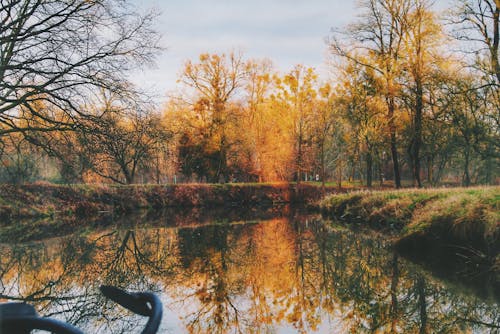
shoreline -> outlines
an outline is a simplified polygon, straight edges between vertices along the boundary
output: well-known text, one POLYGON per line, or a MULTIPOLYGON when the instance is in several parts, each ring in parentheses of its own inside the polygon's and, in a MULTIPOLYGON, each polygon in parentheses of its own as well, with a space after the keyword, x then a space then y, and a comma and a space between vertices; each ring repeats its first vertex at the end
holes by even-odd
POLYGON ((126 214, 146 209, 159 210, 172 207, 188 208, 199 207, 272 206, 278 204, 310 204, 321 199, 324 194, 342 192, 347 190, 333 187, 325 187, 323 194, 322 188, 315 185, 301 184, 297 190, 296 184, 282 183, 270 183, 266 184, 189 184, 167 185, 73 185, 31 184, 18 186, 10 185, 0 185, 0 218, 4 222, 20 219, 58 217, 91 218, 101 213, 126 214))
POLYGON ((55 231, 69 233, 78 229, 85 229, 103 225, 110 216, 117 218, 143 210, 154 212, 171 208, 190 210, 200 207, 209 210, 253 208, 267 209, 286 204, 303 205, 329 218, 387 233, 397 251, 425 264, 435 257, 449 260, 451 255, 459 255, 467 271, 493 273, 496 282, 500 282, 500 187, 450 188, 388 190, 365 190, 330 187, 323 188, 312 184, 301 184, 298 190, 295 184, 280 183, 276 184, 193 184, 171 185, 134 185, 128 186, 106 185, 67 185, 35 184, 18 186, 0 185, 0 241, 29 241, 50 237, 55 231))
POLYGON ((432 262, 435 269, 443 266, 460 270, 465 276, 491 275, 494 285, 500 286, 500 186, 461 188, 409 189, 386 191, 357 191, 345 194, 327 196, 318 204, 323 216, 351 225, 363 226, 389 234, 393 240, 393 245, 396 250, 415 261, 423 264, 432 262))

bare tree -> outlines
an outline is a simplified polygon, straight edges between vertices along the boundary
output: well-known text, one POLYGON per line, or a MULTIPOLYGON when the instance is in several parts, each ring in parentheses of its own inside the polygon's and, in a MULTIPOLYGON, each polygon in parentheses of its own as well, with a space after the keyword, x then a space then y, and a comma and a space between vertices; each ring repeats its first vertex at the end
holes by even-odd
POLYGON ((104 89, 117 93, 130 88, 125 79, 126 72, 141 64, 150 63, 158 49, 158 35, 152 30, 151 25, 155 15, 151 12, 140 15, 127 1, 115 0, 2 0, 0 4, 0 136, 14 132, 62 130, 73 129, 74 119, 85 114, 83 106, 93 100, 95 92, 104 89), (22 122, 27 118, 38 118, 40 122, 22 122), (45 109, 35 108, 37 103, 45 109), (64 114, 69 117, 61 118, 59 114, 64 114))
POLYGON ((499 55, 500 33, 500 0, 459 0, 460 5, 458 10, 454 13, 452 21, 460 26, 457 32, 457 38, 465 41, 477 43, 481 51, 486 51, 490 66, 488 70, 491 75, 496 78, 496 84, 500 86, 500 66, 499 55))
POLYGON ((105 116, 88 121, 81 130, 80 140, 85 149, 93 171, 99 176, 121 184, 130 184, 135 183, 139 168, 148 169, 148 161, 154 158, 154 152, 160 143, 165 142, 170 138, 170 134, 160 126, 159 116, 148 111, 144 112, 137 112, 133 110, 127 114, 122 110, 107 111, 105 116))

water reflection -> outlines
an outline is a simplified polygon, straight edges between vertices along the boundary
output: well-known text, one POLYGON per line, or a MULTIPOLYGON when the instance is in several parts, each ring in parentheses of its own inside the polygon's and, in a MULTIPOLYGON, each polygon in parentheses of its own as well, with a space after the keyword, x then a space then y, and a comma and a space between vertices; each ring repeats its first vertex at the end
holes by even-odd
POLYGON ((131 290, 151 290, 160 294, 166 308, 161 331, 201 333, 268 333, 272 332, 295 333, 315 332, 328 333, 416 333, 495 332, 500 322, 498 303, 493 300, 484 300, 441 282, 389 251, 383 241, 374 237, 364 237, 350 231, 334 229, 316 217, 296 216, 249 222, 217 221, 210 225, 200 226, 118 230, 91 233, 85 236, 72 236, 26 245, 3 245, 0 263, 0 300, 23 300, 34 304, 40 314, 59 317, 91 332, 123 333, 140 330, 145 320, 131 315, 100 296, 97 287, 101 284, 110 284, 131 290))

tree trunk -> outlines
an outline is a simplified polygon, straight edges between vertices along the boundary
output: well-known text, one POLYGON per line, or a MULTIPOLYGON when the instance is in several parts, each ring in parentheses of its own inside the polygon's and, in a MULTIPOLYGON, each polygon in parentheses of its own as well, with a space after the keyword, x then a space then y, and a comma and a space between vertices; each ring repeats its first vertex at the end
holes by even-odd
POLYGON ((428 156, 427 159, 427 181, 429 184, 433 184, 433 158, 430 156, 428 156))
POLYGON ((227 155, 228 147, 226 143, 226 138, 224 134, 223 134, 220 141, 219 162, 218 168, 216 174, 216 178, 215 182, 220 183, 221 181, 221 176, 222 178, 222 183, 228 182, 227 155))
POLYGON ((395 124, 394 119, 395 106, 394 97, 389 97, 388 104, 388 122, 390 134, 390 142, 392 159, 393 163, 395 188, 401 188, 401 178, 399 169, 398 156, 397 147, 396 128, 395 124))
POLYGON ((133 182, 133 176, 129 173, 127 169, 123 169, 124 176, 125 178, 126 184, 132 184, 133 182))
POLYGON ((485 174, 483 182, 486 184, 492 184, 493 182, 493 172, 495 169, 495 163, 493 158, 494 154, 494 149, 491 142, 489 142, 488 145, 487 150, 487 154, 485 164, 485 174))
POLYGON ((383 177, 384 179, 383 172, 383 162, 381 161, 379 161, 377 165, 378 165, 378 170, 379 184, 382 188, 384 182, 383 177))
POLYGON ((298 190, 301 180, 302 174, 301 176, 302 168, 301 169, 302 161, 302 131, 300 128, 299 133, 298 143, 296 162, 296 172, 297 190, 298 190))
POLYGON ((351 167, 351 171, 349 179, 350 182, 354 183, 356 171, 356 163, 353 159, 351 167))
POLYGON ((324 139, 321 144, 321 184, 323 194, 325 190, 325 155, 324 148, 325 146, 324 139))
POLYGON ((463 182, 463 186, 467 187, 470 186, 471 182, 469 170, 470 158, 470 150, 467 146, 464 153, 464 169, 463 182))
POLYGON ((419 188, 423 186, 420 177, 420 149, 422 141, 422 128, 423 106, 423 90, 421 80, 417 78, 416 89, 416 102, 414 120, 414 135, 412 149, 412 157, 413 177, 414 181, 419 188))
POLYGON ((500 67, 499 56, 498 52, 500 41, 500 33, 499 28, 500 22, 500 4, 498 0, 496 0, 496 8, 493 14, 493 43, 491 49, 491 57, 493 70, 495 73, 497 79, 497 83, 500 84, 500 67))
POLYGON ((337 183, 338 189, 341 189, 342 183, 342 160, 343 159, 339 158, 339 162, 337 168, 337 183))
POLYGON ((161 183, 160 177, 159 154, 156 154, 156 183, 159 184, 161 183))
POLYGON ((369 150, 366 154, 366 184, 368 188, 371 188, 372 186, 372 172, 373 166, 372 168, 373 162, 372 155, 370 151, 369 150))
POLYGON ((438 184, 440 181, 443 174, 443 172, 447 164, 448 160, 448 157, 445 153, 444 157, 443 155, 441 155, 439 164, 436 172, 434 175, 433 182, 434 184, 438 184))

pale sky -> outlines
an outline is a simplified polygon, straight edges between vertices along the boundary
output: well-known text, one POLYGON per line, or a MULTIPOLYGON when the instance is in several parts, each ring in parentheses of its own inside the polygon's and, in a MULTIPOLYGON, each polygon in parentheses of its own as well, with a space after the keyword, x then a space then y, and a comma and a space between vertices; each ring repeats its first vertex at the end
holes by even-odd
POLYGON ((242 51, 245 58, 270 58, 278 70, 287 71, 297 64, 313 67, 321 74, 327 72, 325 62, 327 51, 325 40, 333 26, 340 28, 353 21, 356 14, 356 0, 139 0, 134 0, 139 8, 153 8, 159 12, 156 28, 163 36, 162 44, 167 49, 157 58, 157 68, 147 69, 133 75, 133 81, 149 91, 155 92, 163 102, 168 91, 175 90, 178 77, 184 62, 189 59, 196 60, 201 53, 228 52, 235 50, 242 51))

